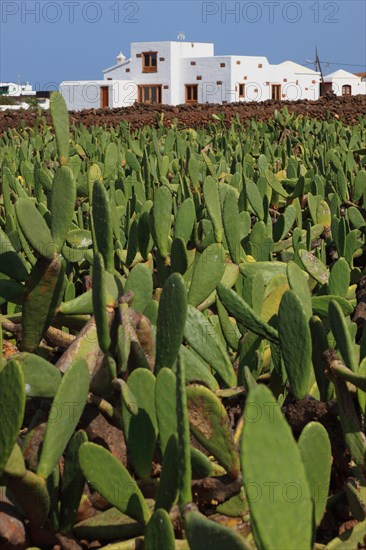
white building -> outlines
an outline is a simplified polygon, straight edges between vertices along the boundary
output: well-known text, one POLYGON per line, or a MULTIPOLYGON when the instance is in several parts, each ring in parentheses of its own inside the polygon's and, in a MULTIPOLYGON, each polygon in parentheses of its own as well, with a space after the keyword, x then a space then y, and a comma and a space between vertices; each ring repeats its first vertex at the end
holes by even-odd
POLYGON ((79 110, 83 108, 118 107, 131 105, 137 101, 143 103, 162 103, 171 105, 201 103, 224 103, 246 101, 262 101, 270 99, 283 100, 318 99, 319 91, 320 73, 290 61, 271 66, 266 57, 228 55, 226 56, 214 56, 214 44, 177 41, 131 43, 131 54, 129 60, 120 52, 116 64, 104 70, 104 80, 63 82, 60 87, 62 93, 70 110, 79 110))
POLYGON ((340 69, 324 77, 324 81, 331 83, 332 87, 332 91, 338 96, 366 94, 366 82, 365 73, 354 74, 346 71, 342 69, 340 69))
POLYGON ((0 95, 15 97, 19 97, 23 95, 30 96, 36 96, 36 91, 33 92, 32 85, 27 82, 26 84, 12 83, 13 82, 1 83, 0 81, 0 95))

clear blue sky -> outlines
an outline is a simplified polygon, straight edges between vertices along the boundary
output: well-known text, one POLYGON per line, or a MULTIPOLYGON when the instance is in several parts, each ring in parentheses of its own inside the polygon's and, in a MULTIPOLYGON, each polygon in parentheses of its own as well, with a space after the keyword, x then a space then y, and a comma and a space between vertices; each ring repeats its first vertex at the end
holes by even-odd
POLYGON ((120 49, 128 58, 130 41, 175 40, 180 31, 184 32, 188 41, 215 42, 215 54, 266 55, 272 64, 289 59, 302 64, 315 56, 314 49, 317 44, 320 59, 341 64, 322 67, 326 73, 341 68, 354 72, 366 71, 366 2, 362 0, 323 1, 309 0, 285 1, 278 0, 218 1, 203 1, 77 0, 0 0, 0 81, 23 81, 28 81, 39 89, 45 89, 64 80, 93 79, 102 78, 102 70, 114 64, 120 49))

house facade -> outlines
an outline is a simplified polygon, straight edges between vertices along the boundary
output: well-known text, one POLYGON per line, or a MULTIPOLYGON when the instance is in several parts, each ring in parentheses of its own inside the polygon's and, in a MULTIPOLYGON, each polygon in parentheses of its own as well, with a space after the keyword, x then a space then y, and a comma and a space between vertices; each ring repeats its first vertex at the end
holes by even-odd
POLYGON ((354 74, 344 70, 340 69, 324 77, 324 81, 330 83, 333 91, 337 96, 342 96, 353 95, 366 94, 366 73, 354 74))
POLYGON ((27 82, 26 85, 24 82, 23 84, 10 82, 0 82, 0 95, 5 96, 15 97, 19 97, 23 95, 30 96, 36 96, 36 91, 32 90, 32 85, 27 82))
POLYGON ((319 93, 320 73, 291 61, 271 65, 265 56, 214 56, 214 44, 177 41, 164 41, 162 42, 132 42, 130 55, 128 59, 121 53, 117 58, 117 63, 103 71, 104 79, 100 81, 81 81, 63 82, 60 87, 62 93, 70 110, 79 110, 85 108, 116 107, 129 106, 136 102, 143 103, 162 103, 170 105, 202 103, 210 103, 221 104, 233 102, 263 101, 270 99, 281 100, 318 99, 319 93))

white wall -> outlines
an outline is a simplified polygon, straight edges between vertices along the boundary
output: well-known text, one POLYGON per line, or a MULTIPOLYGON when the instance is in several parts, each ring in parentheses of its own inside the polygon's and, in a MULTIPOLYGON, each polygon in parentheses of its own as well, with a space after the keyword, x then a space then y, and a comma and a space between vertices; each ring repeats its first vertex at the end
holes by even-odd
POLYGON ((63 82, 60 86, 60 90, 65 100, 68 110, 97 109, 101 108, 101 87, 105 86, 109 86, 109 107, 112 108, 131 106, 137 99, 137 89, 134 81, 120 80, 109 81, 102 80, 98 81, 81 81, 63 82))
POLYGON ((351 95, 366 94, 366 82, 362 82, 361 78, 355 76, 353 77, 326 77, 323 79, 327 82, 332 82, 332 89, 334 93, 338 96, 342 96, 342 85, 351 85, 351 95))
POLYGON ((208 57, 193 59, 180 59, 177 65, 179 70, 179 77, 177 78, 178 86, 174 100, 175 105, 185 103, 185 84, 198 84, 198 103, 221 103, 225 100, 226 90, 230 90, 231 74, 231 66, 230 57, 226 56, 218 56, 216 57, 208 57), (192 60, 197 65, 191 65, 192 60), (220 64, 225 64, 225 67, 220 67, 220 64), (196 80, 198 76, 201 80, 196 80), (217 83, 222 81, 222 85, 217 83))

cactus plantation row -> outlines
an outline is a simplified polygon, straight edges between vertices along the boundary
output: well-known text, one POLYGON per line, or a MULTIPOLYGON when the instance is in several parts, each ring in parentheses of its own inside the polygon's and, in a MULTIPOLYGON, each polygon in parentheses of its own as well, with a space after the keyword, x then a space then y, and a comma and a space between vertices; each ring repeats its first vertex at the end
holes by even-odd
POLYGON ((227 128, 218 114, 207 129, 147 128, 132 132, 125 123, 114 129, 72 127, 61 95, 51 94, 52 125, 8 131, 1 140, 0 290, 3 350, 17 346, 0 364, 0 472, 2 489, 30 529, 99 543, 107 549, 267 550, 354 549, 363 544, 366 530, 366 313, 366 119, 352 129, 339 122, 321 122, 278 111, 269 123, 232 124, 227 128), (85 411, 100 415, 119 435, 118 444, 127 450, 125 460, 105 443, 102 432, 92 442, 85 428, 85 411), (289 405, 310 410, 297 434, 283 413, 289 405), (332 408, 334 432, 313 413, 322 408, 332 408), (339 439, 344 463, 342 474, 338 470, 339 439), (103 504, 88 514, 96 495, 103 504))

